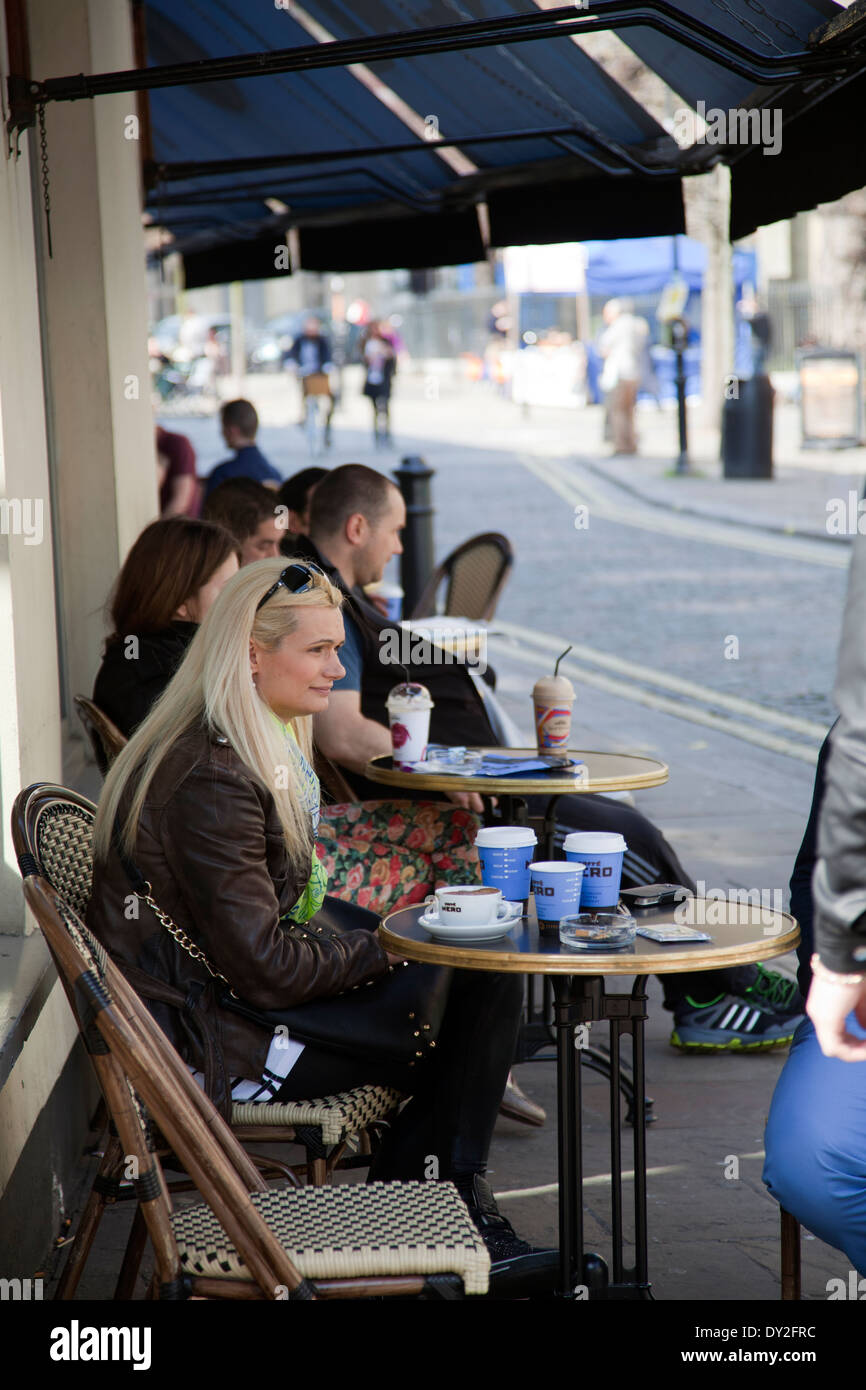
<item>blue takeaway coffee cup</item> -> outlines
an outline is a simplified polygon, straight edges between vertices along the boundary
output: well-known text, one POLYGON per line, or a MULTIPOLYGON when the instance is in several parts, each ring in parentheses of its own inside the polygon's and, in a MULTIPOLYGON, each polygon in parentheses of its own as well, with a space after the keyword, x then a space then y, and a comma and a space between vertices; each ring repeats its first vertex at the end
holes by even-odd
POLYGON ((541 933, 549 930, 558 934, 560 918, 577 913, 581 890, 581 880, 583 876, 583 865, 575 862, 551 861, 535 861, 530 866, 531 888, 535 901, 536 915, 541 933))
POLYGON ((564 839, 564 848, 567 861, 584 864, 580 900, 580 912, 614 909, 618 905, 622 871, 623 855, 627 846, 623 836, 614 832, 573 832, 564 839))
POLYGON ((534 856, 537 838, 532 828, 516 826, 482 827, 476 834, 475 845, 480 859, 482 882, 486 885, 501 889, 504 899, 511 901, 522 901, 528 898, 530 891, 530 865, 534 856))

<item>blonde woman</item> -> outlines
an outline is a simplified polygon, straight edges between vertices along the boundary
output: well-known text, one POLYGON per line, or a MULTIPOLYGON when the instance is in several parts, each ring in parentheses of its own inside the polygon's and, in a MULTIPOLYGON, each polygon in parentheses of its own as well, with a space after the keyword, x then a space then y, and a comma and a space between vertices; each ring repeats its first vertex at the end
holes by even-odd
POLYGON ((422 1068, 300 1043, 222 1007, 223 978, 255 1009, 276 1010, 338 994, 386 972, 390 959, 369 930, 348 931, 337 940, 301 938, 282 923, 309 921, 323 904, 327 883, 315 846, 320 794, 311 761, 311 716, 327 707, 331 685, 345 673, 338 656, 344 637, 340 592, 312 562, 279 559, 249 564, 227 583, 205 618, 174 678, 107 775, 95 828, 93 890, 86 921, 144 996, 162 1027, 217 1100, 226 1076, 236 1100, 289 1100, 331 1093, 364 1083, 387 1083, 410 1096, 377 1156, 371 1176, 382 1179, 422 1179, 435 1156, 440 1178, 455 1180, 496 1262, 527 1256, 530 1250, 498 1212, 484 1175, 491 1134, 514 1050, 522 995, 521 976, 455 971, 435 1052, 422 1068), (131 872, 148 880, 153 902, 186 937, 186 950, 150 907, 131 892, 131 872))

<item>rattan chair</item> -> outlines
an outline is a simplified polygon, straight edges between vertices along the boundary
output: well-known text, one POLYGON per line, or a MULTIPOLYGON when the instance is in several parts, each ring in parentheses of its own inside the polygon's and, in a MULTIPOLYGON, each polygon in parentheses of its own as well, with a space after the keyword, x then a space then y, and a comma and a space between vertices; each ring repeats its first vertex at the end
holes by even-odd
POLYGON ((83 726, 90 740, 96 761, 104 778, 111 763, 127 743, 127 738, 93 701, 81 695, 75 695, 74 701, 83 726))
MULTIPOLYGON (((305 1164, 293 1166, 276 1159, 253 1156, 267 1175, 297 1181, 299 1170, 314 1187, 330 1182, 336 1168, 369 1165, 374 1140, 404 1099, 390 1087, 367 1085, 334 1095, 287 1103, 233 1104, 232 1127, 237 1139, 246 1142, 299 1144, 305 1149, 305 1164)), ((35 784, 19 794, 11 813, 13 842, 23 878, 40 873, 78 916, 83 917, 90 897, 92 878, 92 830, 96 806, 81 794, 53 784, 35 784)), ((124 1180, 124 1153, 115 1136, 110 1135, 55 1296, 62 1299, 73 1297, 106 1206, 137 1197, 133 1187, 124 1180)), ((139 1211, 134 1222, 117 1285, 117 1297, 130 1296, 146 1238, 146 1228, 139 1211)), ((183 1190, 183 1184, 173 1184, 173 1191, 183 1190)))
POLYGON ((448 1182, 381 1183, 281 1191, 270 1188, 125 979, 70 907, 41 875, 30 874, 23 888, 63 979, 117 1131, 156 1257, 150 1296, 174 1300, 190 1297, 296 1299, 382 1295, 452 1296, 487 1292, 490 1258, 456 1189, 448 1182), (149 1116, 166 1137, 205 1203, 174 1211, 160 1163, 154 1155, 149 1116))
POLYGON ((499 533, 483 533, 471 538, 460 545, 434 570, 412 612, 411 619, 421 619, 435 615, 437 597, 440 587, 447 581, 443 615, 459 617, 474 621, 489 621, 493 616, 514 560, 513 549, 506 536, 499 533))

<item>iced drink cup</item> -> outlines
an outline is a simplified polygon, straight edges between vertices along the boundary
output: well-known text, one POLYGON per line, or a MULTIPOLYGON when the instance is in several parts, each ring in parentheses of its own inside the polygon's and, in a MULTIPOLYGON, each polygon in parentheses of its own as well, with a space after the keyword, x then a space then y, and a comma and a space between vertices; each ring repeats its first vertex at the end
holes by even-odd
POLYGON ((433 702, 426 687, 417 683, 402 683, 391 689, 386 703, 388 711, 392 742, 392 757, 395 768, 408 768, 424 759, 429 738, 430 712, 433 707, 433 702))
POLYGON ((533 689, 533 701, 538 751, 543 752, 553 750, 566 750, 569 743, 572 707, 575 700, 575 693, 572 683, 564 676, 544 676, 537 681, 533 689))

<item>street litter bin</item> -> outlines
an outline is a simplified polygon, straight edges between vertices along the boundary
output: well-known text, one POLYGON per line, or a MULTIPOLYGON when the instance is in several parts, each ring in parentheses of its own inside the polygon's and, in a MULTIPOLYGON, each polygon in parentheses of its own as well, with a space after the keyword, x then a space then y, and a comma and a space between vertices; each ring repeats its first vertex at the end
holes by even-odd
POLYGON ((721 454, 725 478, 769 478, 773 476, 772 449, 774 392, 768 376, 762 373, 737 380, 737 392, 724 402, 722 415, 721 454))

